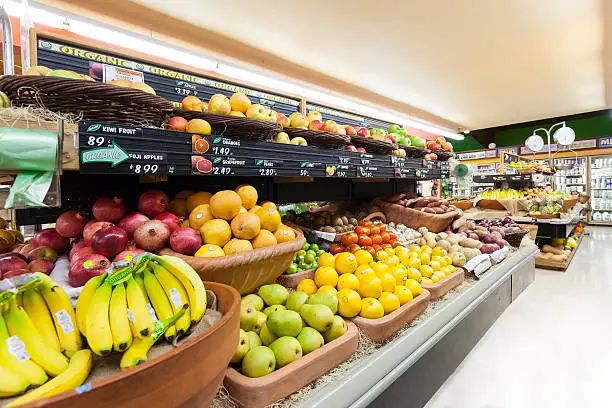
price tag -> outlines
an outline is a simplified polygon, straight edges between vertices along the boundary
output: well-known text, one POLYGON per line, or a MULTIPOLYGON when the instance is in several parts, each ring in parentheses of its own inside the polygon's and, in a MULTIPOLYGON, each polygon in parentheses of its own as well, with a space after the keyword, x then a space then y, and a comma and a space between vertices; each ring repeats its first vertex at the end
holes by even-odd
POLYGON ((260 176, 277 176, 278 172, 277 169, 273 168, 262 168, 257 170, 260 176))
POLYGON ((89 135, 87 136, 87 140, 86 142, 87 146, 96 147, 104 147, 111 146, 113 139, 109 136, 100 135, 98 136, 89 135))
POLYGON ((351 163, 351 159, 347 157, 339 157, 339 163, 342 164, 349 164, 351 163))
POLYGON ((212 152, 214 155, 223 156, 228 156, 233 155, 232 149, 228 147, 220 146, 213 146, 212 148, 212 152))
POLYGON ((310 170, 305 168, 301 168, 299 171, 299 176, 302 177, 310 177, 310 170))
POLYGON ((216 175, 231 175, 232 173, 232 169, 228 167, 213 167, 213 174, 216 175))
POLYGON ((146 303, 148 304, 146 305, 149 313, 151 317, 153 322, 155 322, 159 319, 157 317, 154 309, 150 303, 146 303))
POLYGON ((137 174, 147 175, 148 174, 157 174, 160 169, 160 166, 156 164, 130 164, 129 167, 130 172, 137 174))

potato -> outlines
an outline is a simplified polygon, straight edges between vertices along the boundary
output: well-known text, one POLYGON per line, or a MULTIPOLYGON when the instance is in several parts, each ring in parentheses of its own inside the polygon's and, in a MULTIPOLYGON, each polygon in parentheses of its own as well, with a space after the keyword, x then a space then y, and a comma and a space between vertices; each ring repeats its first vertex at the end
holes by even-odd
POLYGON ((449 243, 447 240, 441 240, 437 241, 436 245, 435 245, 436 247, 440 247, 447 251, 449 251, 451 247, 450 241, 449 243))
POLYGON ((451 255, 452 263, 453 266, 461 267, 462 266, 467 262, 466 256, 462 253, 460 252, 456 252, 451 255))

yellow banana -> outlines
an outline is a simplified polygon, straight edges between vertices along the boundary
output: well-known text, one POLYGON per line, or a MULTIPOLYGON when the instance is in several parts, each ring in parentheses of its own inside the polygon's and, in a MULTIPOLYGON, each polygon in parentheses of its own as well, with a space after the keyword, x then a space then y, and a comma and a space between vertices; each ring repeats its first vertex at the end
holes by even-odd
MULTIPOLYGON (((156 277, 163 288, 165 293, 169 300, 174 313, 177 313, 185 304, 189 305, 188 295, 185 289, 179 280, 162 266, 153 262, 148 263, 152 268, 156 277)), ((175 326, 177 333, 177 338, 183 335, 188 331, 191 324, 189 309, 183 315, 183 316, 176 321, 175 326)))
POLYGON ((24 378, 31 384, 36 386, 44 384, 49 379, 44 370, 30 359, 29 354, 23 352, 20 346, 23 342, 18 338, 11 338, 9 341, 9 334, 2 313, 0 313, 0 366, 4 366, 20 375, 24 378))
POLYGON ((44 339, 46 344, 54 349, 61 352, 61 347, 56 330, 53 319, 49 310, 43 298, 38 291, 34 289, 30 289, 24 292, 22 301, 24 309, 39 333, 44 339))
POLYGON ((127 302, 129 311, 128 313, 133 330, 134 337, 147 336, 152 333, 154 326, 153 321, 146 306, 146 298, 140 287, 135 279, 132 276, 126 283, 126 288, 127 302))
MULTIPOLYGON (((166 319, 172 316, 173 314, 172 308, 169 300, 163 288, 153 273, 146 267, 143 272, 144 274, 144 284, 148 297, 152 304, 159 319, 166 319)), ((174 325, 168 328, 163 336, 170 342, 173 341, 176 335, 176 329, 174 325)))
POLYGON ((37 287, 43 297, 52 315, 60 344, 65 353, 70 357, 75 352, 82 348, 82 339, 77 324, 76 315, 69 297, 61 286, 54 282, 50 277, 43 273, 38 272, 34 273, 41 278, 43 282, 37 287))
POLYGON ((9 397, 17 395, 23 393, 29 387, 30 383, 24 378, 19 374, 5 367, 0 366, 0 397, 9 397))
POLYGON ((88 280, 82 289, 77 301, 76 306, 76 314, 77 324, 80 331, 86 337, 86 329, 85 331, 87 313, 89 304, 94 293, 97 288, 105 281, 108 274, 104 273, 88 280))
POLYGON ((127 315, 127 302, 125 288, 125 286, 121 283, 114 286, 111 297, 109 314, 110 318, 110 324, 113 340, 113 348, 115 351, 122 352, 126 350, 132 343, 132 333, 127 315))
POLYGON ((13 336, 17 336, 25 345, 25 352, 30 355, 32 360, 46 371, 50 376, 57 376, 68 367, 68 359, 62 354, 56 350, 48 346, 37 331, 34 325, 23 308, 19 307, 15 301, 11 301, 9 308, 5 315, 6 322, 9 333, 13 336))
POLYGON ((89 375, 92 367, 93 357, 91 351, 87 349, 76 351, 71 359, 67 369, 59 375, 40 387, 6 405, 5 407, 12 407, 22 405, 29 404, 36 400, 43 398, 48 397, 76 388, 84 383, 89 375))
POLYGON ((175 276, 183 285, 189 297, 190 312, 192 324, 199 322, 205 314, 207 303, 205 286, 197 272, 188 264, 180 258, 164 255, 162 256, 153 256, 153 259, 175 276))
POLYGON ((155 312, 155 310, 152 305, 145 287, 144 282, 143 275, 141 271, 138 272, 133 274, 133 276, 144 295, 146 303, 147 309, 150 315, 153 322, 157 321, 157 316, 155 312))
POLYGON ((112 351, 113 345, 113 340, 109 318, 109 313, 110 301, 112 293, 112 285, 106 281, 96 289, 89 304, 86 321, 86 330, 88 343, 92 351, 96 354, 102 356, 108 355, 112 351))

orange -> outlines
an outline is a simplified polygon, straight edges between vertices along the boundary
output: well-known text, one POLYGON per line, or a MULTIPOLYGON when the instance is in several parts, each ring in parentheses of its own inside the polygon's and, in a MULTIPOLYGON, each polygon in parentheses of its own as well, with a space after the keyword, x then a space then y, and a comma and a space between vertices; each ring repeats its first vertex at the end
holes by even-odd
POLYGON ((258 193, 256 189, 250 185, 244 184, 239 186, 234 190, 240 197, 242 202, 242 206, 248 210, 252 208, 256 205, 258 198, 258 193))
POLYGON ((311 295, 317 292, 317 286, 313 279, 305 279, 300 282, 296 288, 296 291, 301 291, 309 295, 311 295))
POLYGON ((319 267, 315 272, 314 276, 314 280, 317 286, 320 287, 325 285, 336 286, 338 279, 338 273, 333 268, 329 267, 319 267))
POLYGON ((223 190, 216 193, 211 197, 209 202, 212 213, 216 218, 220 218, 228 221, 231 220, 240 213, 240 209, 242 206, 242 201, 240 196, 235 192, 231 190, 223 190))
POLYGON ((250 209, 247 211, 254 214, 262 207, 258 205, 256 205, 254 206, 250 209))
POLYGON ((255 213, 260 219, 262 228, 272 232, 276 231, 281 224, 281 217, 276 208, 269 206, 263 206, 255 213))
POLYGON ((265 201, 259 204, 261 205, 259 206, 264 207, 271 207, 275 209, 277 209, 276 204, 270 201, 265 201))
POLYGON ((337 254, 335 261, 335 267, 336 271, 340 274, 351 273, 355 272, 358 266, 357 258, 353 254, 346 252, 337 254))
POLYGON ((253 250, 252 244, 248 240, 232 238, 223 248, 223 252, 224 251, 226 255, 232 254, 234 253, 245 252, 253 250))
POLYGON ((255 238, 259 233, 261 227, 260 223, 260 219, 256 215, 248 213, 238 213, 231 222, 231 228, 232 232, 235 237, 240 239, 249 240, 255 238))
POLYGON ((421 252, 419 255, 419 259, 421 263, 421 265, 427 265, 429 264, 431 259, 429 253, 425 252, 421 252))
POLYGON ((430 277, 433 275, 434 271, 432 267, 428 265, 422 265, 419 270, 419 271, 423 277, 430 277))
MULTIPOLYGON (((362 305, 361 298, 358 293, 354 290, 347 288, 345 288, 338 291, 337 295, 338 301, 338 314, 344 317, 349 318, 353 317, 359 314, 361 310, 362 305)), ((345 274, 344 277, 349 275, 345 274)))
POLYGON ((341 274, 338 279, 337 286, 338 290, 346 289, 350 289, 357 290, 359 287, 360 283, 359 278, 353 274, 341 274))
POLYGON ((382 290, 382 283, 381 279, 374 275, 369 275, 364 277, 360 280, 360 284, 358 292, 363 297, 372 297, 377 298, 381 296, 382 290))
POLYGON ((211 257, 217 257, 226 255, 222 248, 216 245, 205 244, 196 252, 194 256, 198 257, 202 257, 206 258, 211 257))
POLYGON ((230 226, 227 221, 220 219, 214 219, 206 221, 201 227, 200 230, 201 235, 205 244, 210 244, 217 245, 221 247, 228 243, 231 238, 232 238, 230 226))
POLYGON ((189 215, 186 204, 186 200, 184 199, 180 199, 174 198, 176 199, 171 200, 168 206, 168 211, 180 218, 187 218, 189 215))
POLYGON ((396 310, 400 307, 400 302, 398 297, 393 293, 388 292, 384 291, 380 296, 379 301, 383 307, 384 313, 386 315, 396 310))
POLYGON ((281 224, 278 229, 274 232, 274 236, 276 237, 278 243, 282 243, 287 242, 294 240, 296 236, 294 230, 291 228, 283 224, 281 224))
POLYGON ((187 209, 190 213, 198 206, 204 204, 209 204, 210 199, 212 194, 208 192, 199 192, 192 194, 186 198, 186 203, 187 209))
POLYGON ((334 267, 335 265, 335 259, 333 255, 329 253, 325 252, 320 256, 319 257, 317 261, 319 266, 327 266, 334 267))
POLYGON ((373 319, 379 318, 384 316, 384 309, 382 305, 378 299, 370 297, 367 297, 361 300, 361 310, 359 314, 361 317, 373 319))
POLYGON ((318 288, 317 292, 321 292, 328 291, 336 295, 338 291, 337 290, 334 286, 329 285, 325 285, 318 288))
POLYGON ((378 276, 381 280, 382 284, 382 290, 385 292, 393 292, 396 284, 396 280, 394 276, 390 273, 389 274, 388 272, 378 276))
POLYGON ((268 246, 277 244, 277 241, 273 233, 267 230, 262 229, 257 236, 253 239, 251 241, 253 248, 260 248, 268 246))
POLYGON ((207 221, 211 220, 214 218, 210 209, 209 204, 203 204, 199 205, 192 210, 189 216, 189 226, 195 230, 199 230, 202 225, 207 221))
POLYGON ((358 279, 362 279, 364 277, 369 275, 376 276, 374 270, 370 267, 366 265, 360 265, 356 270, 354 274, 358 279))
POLYGON ((394 292, 394 293, 398 298, 400 305, 403 305, 409 302, 413 299, 413 295, 411 291, 408 287, 402 285, 400 286, 396 286, 394 292))
POLYGON ((422 278, 422 274, 421 273, 418 269, 414 268, 410 268, 408 271, 408 278, 415 280, 418 282, 421 282, 422 278))
POLYGON ((405 286, 411 290, 413 297, 416 297, 422 293, 422 288, 420 284, 416 280, 412 279, 408 279, 405 283, 405 286))
POLYGON ((373 262, 373 257, 368 251, 361 249, 354 253, 355 256, 359 265, 367 265, 371 262, 373 262))
POLYGON ((388 265, 393 266, 397 266, 400 262, 399 257, 398 257, 395 255, 390 255, 384 262, 388 265))

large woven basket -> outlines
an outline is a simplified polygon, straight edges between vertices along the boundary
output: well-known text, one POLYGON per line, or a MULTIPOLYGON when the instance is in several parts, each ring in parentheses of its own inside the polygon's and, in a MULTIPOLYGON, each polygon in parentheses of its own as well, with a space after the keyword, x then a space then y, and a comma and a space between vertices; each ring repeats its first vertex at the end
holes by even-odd
POLYGON ((443 214, 432 214, 409 208, 404 207, 400 205, 386 202, 378 199, 377 203, 386 217, 386 222, 393 222, 397 224, 401 223, 412 229, 417 229, 420 227, 425 227, 430 231, 436 233, 443 231, 449 226, 457 214, 457 212, 453 211, 443 214))
POLYGON ((333 133, 329 132, 296 128, 285 128, 284 130, 291 138, 296 137, 303 137, 308 143, 310 145, 321 147, 336 149, 342 149, 350 143, 350 136, 333 133))
POLYGON ((429 153, 431 153, 431 151, 427 149, 413 146, 407 145, 398 144, 398 147, 404 149, 406 152, 406 157, 411 158, 423 158, 429 153))
POLYGON ((6 93, 14 106, 31 106, 45 108, 54 112, 78 116, 85 120, 127 124, 161 126, 172 109, 172 104, 161 97, 144 92, 140 90, 96 82, 58 77, 25 76, 15 75, 6 75, 0 78, 0 91, 6 93))
POLYGON ((295 240, 267 247, 255 249, 251 251, 213 258, 204 258, 182 255, 168 249, 161 250, 162 254, 175 256, 181 258, 194 268, 203 280, 217 282, 229 285, 236 289, 243 295, 252 292, 262 285, 272 283, 285 271, 294 258, 295 254, 303 247, 304 237, 300 229, 294 229, 296 236, 295 240))
POLYGON ((398 145, 395 143, 390 143, 374 139, 370 137, 354 136, 350 136, 350 142, 355 146, 364 148, 368 153, 381 154, 390 154, 394 150, 398 149, 398 145))

